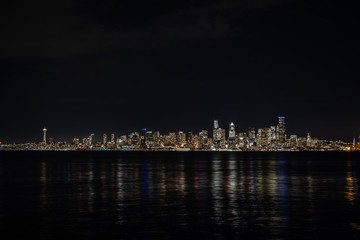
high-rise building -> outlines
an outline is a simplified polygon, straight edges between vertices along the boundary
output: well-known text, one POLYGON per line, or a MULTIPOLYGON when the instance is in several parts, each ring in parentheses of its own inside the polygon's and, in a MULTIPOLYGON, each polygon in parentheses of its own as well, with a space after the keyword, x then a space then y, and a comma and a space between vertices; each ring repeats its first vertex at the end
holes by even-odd
POLYGON ((226 134, 225 129, 223 129, 219 128, 220 136, 220 140, 224 142, 225 142, 226 138, 226 134))
POLYGON ((214 142, 218 142, 221 141, 221 132, 222 132, 221 128, 219 128, 218 120, 214 120, 213 138, 214 142))
POLYGON ((218 129, 219 127, 218 120, 214 120, 214 129, 218 129))
POLYGON ((46 144, 47 144, 46 139, 46 134, 47 130, 45 126, 44 125, 43 132, 43 143, 46 144))
POLYGON ((270 133, 269 128, 260 128, 259 130, 258 128, 258 133, 256 138, 256 142, 258 146, 263 147, 267 147, 268 145, 269 131, 270 133))
POLYGON ((106 145, 107 143, 107 135, 105 132, 103 135, 103 145, 106 145))
POLYGON ((290 146, 292 147, 296 147, 298 139, 297 140, 297 135, 290 135, 290 146))
POLYGON ((146 131, 145 136, 145 145, 148 147, 152 147, 154 142, 153 139, 153 132, 151 131, 146 131))
POLYGON ((279 120, 277 128, 278 136, 278 140, 280 144, 285 142, 285 137, 286 139, 285 132, 285 117, 281 116, 279 117, 278 118, 278 122, 279 120))
POLYGON ((174 132, 170 132, 168 138, 169 136, 168 140, 170 145, 173 146, 176 144, 176 134, 174 132))
POLYGON ((213 134, 213 138, 214 142, 218 142, 221 141, 222 137, 222 129, 220 128, 216 128, 218 129, 214 129, 213 134))
POLYGON ((276 141, 276 126, 271 126, 269 132, 270 130, 270 143, 268 143, 273 145, 276 141))
POLYGON ((244 148, 247 146, 248 140, 247 135, 246 137, 246 132, 240 132, 238 135, 238 144, 239 148, 243 149, 244 148))
POLYGON ((129 136, 130 140, 130 142, 134 147, 138 147, 140 144, 140 134, 137 132, 133 133, 132 132, 129 136))
POLYGON ((91 134, 89 137, 89 139, 88 144, 91 145, 92 145, 93 141, 94 134, 91 134))
POLYGON ((236 136, 235 127, 234 123, 232 121, 231 124, 229 126, 229 140, 234 140, 236 136))
POLYGON ((199 134, 199 138, 201 135, 203 139, 207 139, 208 137, 208 131, 206 130, 202 130, 199 134))
POLYGON ((111 135, 111 143, 114 144, 115 144, 115 135, 113 132, 111 135))
POLYGON ((255 145, 256 139, 256 134, 255 129, 254 127, 250 127, 249 129, 248 127, 248 142, 250 147, 254 145, 255 145))
POLYGON ((208 134, 207 130, 202 130, 199 134, 199 142, 200 148, 204 148, 208 143, 208 134))
POLYGON ((186 138, 187 136, 187 140, 186 140, 188 144, 191 144, 189 145, 193 144, 193 140, 194 136, 192 132, 188 132, 186 138))
POLYGON ((179 131, 176 136, 177 145, 182 146, 185 144, 186 144, 186 134, 181 131, 179 131))
POLYGON ((154 145, 158 146, 159 145, 161 140, 161 136, 159 131, 157 131, 153 133, 153 137, 154 145))
POLYGON ((306 142, 306 146, 309 147, 311 146, 311 137, 309 132, 307 135, 306 142))
POLYGON ((80 141, 79 142, 79 138, 74 137, 73 141, 74 145, 78 146, 80 141))

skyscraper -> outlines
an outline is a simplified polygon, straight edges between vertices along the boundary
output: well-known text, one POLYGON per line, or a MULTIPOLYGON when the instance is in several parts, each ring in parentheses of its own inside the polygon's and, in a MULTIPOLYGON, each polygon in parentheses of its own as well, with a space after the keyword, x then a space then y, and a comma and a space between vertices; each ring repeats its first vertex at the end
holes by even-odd
POLYGON ((278 133, 278 139, 279 143, 284 143, 285 141, 285 117, 281 116, 279 116, 278 119, 279 120, 278 125, 278 129, 277 127, 278 133))
POLYGON ((236 136, 235 127, 234 123, 232 121, 231 124, 229 126, 229 140, 234 140, 236 136))
POLYGON ((45 126, 44 125, 43 132, 43 143, 46 144, 47 143, 46 140, 46 134, 47 130, 45 126))
POLYGON ((187 140, 186 140, 188 144, 191 144, 189 145, 193 144, 194 136, 192 132, 188 132, 186 138, 187 136, 187 140))
POLYGON ((249 145, 250 147, 254 145, 256 140, 256 135, 255 128, 253 127, 249 127, 248 130, 248 139, 249 145))
POLYGON ((199 134, 199 143, 201 148, 205 147, 206 144, 207 146, 208 140, 208 134, 207 130, 202 130, 199 134))
POLYGON ((154 142, 153 139, 153 132, 151 131, 146 131, 145 136, 145 144, 147 148, 151 148, 152 147, 154 142))
POLYGON ((214 129, 218 129, 219 127, 218 120, 214 120, 214 129))
POLYGON ((114 144, 115 144, 115 135, 113 132, 111 135, 111 143, 114 144))
POLYGON ((221 139, 221 129, 219 127, 218 120, 214 120, 214 124, 213 135, 213 140, 216 141, 220 141, 221 139))
POLYGON ((91 145, 92 145, 93 139, 94 134, 91 134, 89 137, 89 139, 88 144, 91 145))
POLYGON ((107 135, 105 132, 103 135, 103 145, 106 145, 107 143, 107 135))

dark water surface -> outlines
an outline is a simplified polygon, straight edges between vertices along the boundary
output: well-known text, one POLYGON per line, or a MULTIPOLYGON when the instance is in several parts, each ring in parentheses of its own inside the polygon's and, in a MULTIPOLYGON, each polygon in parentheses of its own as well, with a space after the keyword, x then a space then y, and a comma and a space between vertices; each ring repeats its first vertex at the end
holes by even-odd
POLYGON ((326 239, 332 237, 339 239, 351 239, 360 238, 360 216, 358 178, 360 174, 360 153, 311 152, 246 153, 236 152, 0 152, 0 238, 5 239, 24 237, 39 239, 63 239, 71 237, 78 239, 184 239, 188 238, 219 239, 326 239))

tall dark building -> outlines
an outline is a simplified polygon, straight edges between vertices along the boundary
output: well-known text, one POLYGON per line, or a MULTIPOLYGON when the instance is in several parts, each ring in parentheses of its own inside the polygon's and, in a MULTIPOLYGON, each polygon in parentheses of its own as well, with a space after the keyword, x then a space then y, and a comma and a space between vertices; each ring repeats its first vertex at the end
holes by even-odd
POLYGON ((284 143, 285 141, 286 136, 285 135, 285 117, 281 116, 279 116, 278 119, 279 120, 277 128, 277 131, 278 135, 277 133, 278 142, 280 143, 284 143))

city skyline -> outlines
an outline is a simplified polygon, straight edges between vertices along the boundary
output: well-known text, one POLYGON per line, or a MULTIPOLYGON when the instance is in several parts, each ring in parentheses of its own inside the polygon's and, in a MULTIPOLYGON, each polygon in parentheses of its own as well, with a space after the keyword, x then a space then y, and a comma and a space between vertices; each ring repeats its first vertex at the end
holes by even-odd
MULTIPOLYGON (((16 143, 35 142, 46 142, 47 137, 47 129, 45 125, 42 130, 43 131, 42 140, 37 141, 32 137, 28 137, 29 140, 11 141, 6 141, 8 136, 2 136, 2 139, 0 139, 0 142, 16 143)), ((226 133, 228 138, 235 138, 235 134, 239 132, 239 127, 237 127, 237 131, 233 130, 232 134, 230 134, 232 126, 235 127, 234 121, 229 123, 228 127, 220 127, 219 120, 214 120, 213 124, 214 128, 213 129, 217 128, 227 130, 226 133)), ((79 136, 76 134, 69 133, 64 135, 66 137, 58 137, 53 134, 50 134, 49 138, 56 139, 60 141, 66 141, 68 142, 73 140, 72 135, 79 136)), ((100 142, 103 141, 103 134, 93 128, 92 134, 84 134, 91 136, 92 140, 100 142), (95 131, 98 134, 94 134, 95 131)), ((193 133, 200 132, 202 131, 196 130, 178 128, 174 128, 167 132, 195 132, 193 133)), ((140 129, 127 131, 130 133, 133 132, 140 132, 145 129, 151 131, 166 132, 159 129, 151 128, 144 128, 146 127, 140 129)), ((123 135, 127 130, 120 131, 122 130, 108 130, 107 132, 111 132, 111 134, 115 134, 117 136, 123 135)), ((342 138, 335 139, 331 138, 327 140, 337 141, 338 140, 351 142, 357 135, 354 134, 350 139, 340 139, 342 138)), ((247 131, 249 128, 260 129, 264 128, 264 126, 258 127, 260 126, 254 127, 256 126, 252 125, 251 126, 240 128, 242 132, 243 131, 247 131)), ((302 135, 304 136, 312 133, 309 131, 301 134, 294 132, 287 132, 288 136, 293 135, 302 135)), ((279 116, 278 119, 283 119, 285 120, 286 116, 279 116)), ((202 129, 210 129, 212 128, 207 128, 203 127, 202 129)), ((284 128, 286 123, 284 122, 284 128)), ((221 125, 225 126, 225 124, 221 125)), ((284 131, 286 130, 281 130, 284 131)), ((11 140, 11 135, 10 138, 11 140)))
POLYGON ((360 113, 358 109, 357 75, 360 35, 358 29, 359 16, 353 3, 320 0, 308 1, 292 0, 288 1, 278 0, 172 1, 105 1, 24 1, 6 1, 0 10, 3 18, 3 36, 0 40, 0 77, 3 90, 1 108, 0 141, 12 142, 31 141, 38 133, 38 129, 45 125, 50 129, 49 134, 58 139, 66 139, 69 134, 79 136, 95 131, 95 137, 112 130, 133 131, 146 127, 166 132, 179 130, 194 131, 203 128, 210 128, 212 119, 218 119, 227 124, 233 122, 240 127, 270 125, 274 116, 284 115, 292 121, 288 131, 304 135, 308 132, 323 139, 345 139, 349 141, 360 133, 360 113))
POLYGON ((213 120, 213 128, 209 130, 204 128, 198 132, 186 131, 172 131, 164 134, 157 130, 144 128, 138 131, 116 134, 112 130, 111 134, 103 133, 101 139, 93 137, 96 135, 93 132, 86 137, 76 136, 70 141, 54 139, 53 137, 47 138, 47 129, 44 125, 43 132, 43 141, 23 143, 0 143, 0 149, 5 150, 154 150, 159 151, 176 150, 180 151, 197 150, 220 150, 243 151, 351 151, 360 149, 360 135, 358 143, 354 137, 352 142, 340 140, 334 141, 327 139, 320 139, 308 133, 304 136, 300 136, 296 134, 290 134, 286 132, 286 116, 279 116, 276 124, 259 128, 249 127, 245 130, 236 128, 236 125, 232 122, 226 127, 222 127, 218 120, 213 120))

